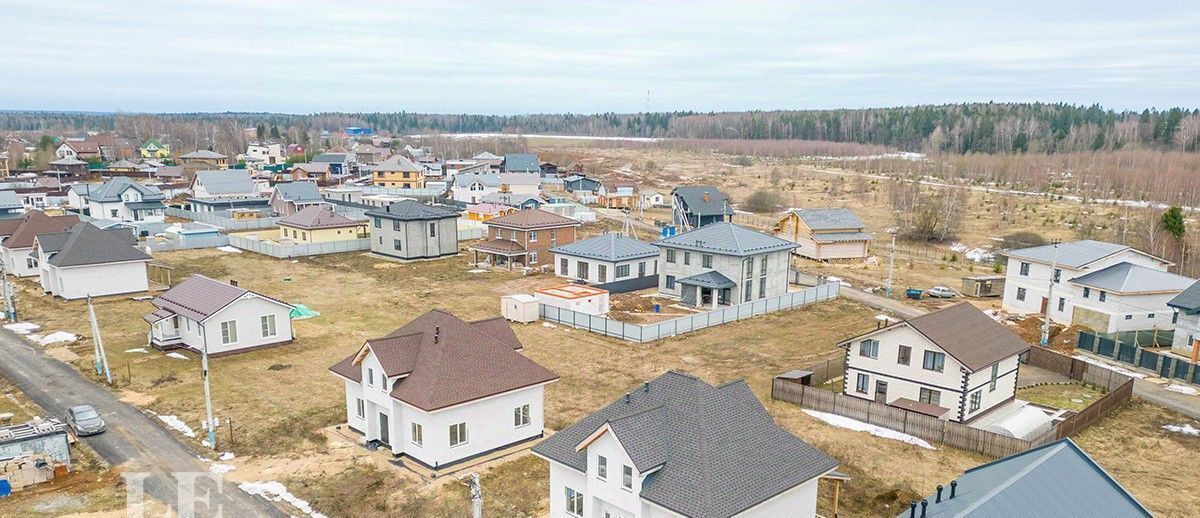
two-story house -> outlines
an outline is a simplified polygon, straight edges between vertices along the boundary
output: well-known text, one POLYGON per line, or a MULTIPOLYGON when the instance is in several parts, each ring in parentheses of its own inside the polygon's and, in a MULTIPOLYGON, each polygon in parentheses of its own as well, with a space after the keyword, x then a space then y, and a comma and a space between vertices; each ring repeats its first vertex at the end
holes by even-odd
POLYGON ((617 233, 607 233, 602 235, 554 247, 550 251, 554 254, 555 274, 560 277, 598 284, 618 282, 631 286, 636 285, 638 289, 657 285, 659 250, 657 246, 617 233))
POLYGON ((97 142, 90 140, 64 140, 56 150, 55 155, 58 159, 74 158, 81 161, 98 160, 102 158, 100 147, 97 142))
POLYGON ((36 235, 66 231, 80 222, 79 217, 74 215, 50 216, 41 211, 28 211, 19 219, 0 220, 0 256, 3 260, 5 273, 21 277, 28 277, 40 275, 38 256, 32 252, 36 235))
POLYGON ((148 281, 146 265, 153 258, 138 248, 138 241, 130 229, 118 227, 101 229, 89 223, 80 222, 65 232, 40 234, 35 237, 34 254, 38 259, 40 284, 44 292, 69 300, 85 298, 91 296, 104 296, 148 291, 148 281))
POLYGON ((474 255, 474 262, 479 263, 482 255, 492 266, 504 266, 510 269, 515 265, 527 267, 538 267, 551 264, 552 257, 550 251, 554 247, 575 242, 577 228, 582 223, 572 219, 538 209, 525 209, 485 221, 486 235, 484 240, 469 247, 474 255))
POLYGON ((352 169, 357 168, 357 161, 356 156, 352 153, 322 153, 312 157, 311 163, 328 164, 333 175, 337 176, 348 175, 352 173, 352 169))
POLYGON ((1020 354, 1028 350, 1029 345, 1007 328, 970 304, 965 302, 880 328, 850 339, 839 345, 846 350, 844 394, 885 404, 956 422, 968 422, 1015 398, 1020 354))
POLYGON ((733 221, 734 214, 727 196, 714 186, 682 186, 672 189, 672 207, 673 223, 682 232, 698 228, 712 223, 733 221))
POLYGON ((727 222, 715 222, 694 230, 659 240, 654 243, 660 250, 661 273, 658 287, 661 295, 679 298, 684 304, 701 307, 714 307, 749 302, 786 293, 788 288, 788 270, 790 262, 790 252, 797 244, 727 222))
POLYGON ((171 155, 170 148, 159 139, 152 136, 144 142, 138 149, 139 156, 143 159, 148 160, 160 160, 169 159, 171 155))
POLYGON ((503 172, 508 173, 531 174, 536 174, 540 175, 541 171, 540 163, 536 154, 522 153, 510 153, 503 156, 503 172))
POLYGON ((776 224, 773 230, 775 236, 795 242, 799 245, 794 253, 807 258, 817 260, 864 259, 869 255, 869 247, 872 237, 866 230, 866 225, 854 212, 846 208, 829 208, 827 209, 793 209, 783 216, 776 224))
POLYGON ((248 161, 252 159, 266 165, 270 165, 281 164, 285 162, 284 149, 280 143, 252 142, 248 144, 245 156, 248 161))
POLYGON ((1194 363, 1200 363, 1200 281, 1197 281, 1171 299, 1167 304, 1174 312, 1172 319, 1174 326, 1172 349, 1175 353, 1188 357, 1194 363))
POLYGON ((383 210, 368 210, 365 214, 371 221, 371 253, 398 259, 430 259, 458 254, 457 212, 443 206, 427 205, 414 200, 401 200, 387 205, 383 210))
POLYGON ((310 206, 317 205, 322 205, 326 203, 322 197, 316 184, 312 182, 301 181, 276 184, 270 197, 269 202, 273 212, 286 217, 310 206))
POLYGON ((1121 262, 1116 264, 1071 278, 1062 286, 1056 286, 1051 314, 1054 319, 1086 326, 1100 333, 1114 333, 1130 331, 1173 329, 1175 312, 1169 305, 1170 301, 1195 282, 1192 278, 1127 262, 1121 262))
POLYGON ((236 209, 261 209, 265 211, 269 206, 270 200, 259 194, 259 187, 246 170, 235 169, 233 170, 208 170, 196 172, 190 185, 191 195, 188 200, 191 210, 199 212, 212 212, 236 209))
POLYGON ((540 192, 541 184, 541 176, 521 173, 502 173, 498 174, 488 173, 455 174, 451 188, 452 198, 457 201, 473 204, 484 202, 484 196, 500 193, 535 196, 540 192))
POLYGON ((270 297, 239 287, 235 281, 224 283, 195 273, 150 301, 157 309, 142 318, 151 326, 148 335, 149 344, 158 350, 186 349, 197 353, 206 351, 209 356, 216 357, 290 343, 294 339, 290 317, 292 306, 270 297))
POLYGON ((637 203, 637 187, 635 183, 631 182, 607 182, 601 184, 598 194, 598 203, 602 206, 606 208, 633 209, 637 203))
POLYGON ((411 189, 419 189, 424 187, 425 179, 424 168, 414 163, 405 156, 397 154, 377 165, 364 167, 371 172, 371 180, 373 186, 380 187, 411 189))
POLYGON ((656 379, 634 388, 611 404, 551 436, 533 447, 534 454, 550 462, 550 517, 627 518, 686 517, 703 518, 754 517, 816 517, 819 480, 839 467, 835 459, 776 425, 743 379, 713 387, 693 376, 671 370, 656 379))
POLYGON ((210 150, 202 149, 181 155, 177 161, 184 166, 191 165, 208 168, 210 167, 223 170, 228 168, 228 156, 210 150))
POLYGON ((157 187, 138 183, 125 176, 115 176, 99 186, 83 184, 84 190, 81 196, 89 215, 93 218, 129 222, 164 222, 165 216, 164 195, 157 187))
MULTIPOLYGON (((1074 311, 1076 305, 1083 302, 1085 291, 1082 285, 1072 289, 1069 284, 1072 279, 1122 263, 1165 272, 1173 263, 1125 245, 1092 240, 1083 240, 1003 251, 998 254, 1006 258, 1005 284, 1002 306, 1005 311, 1018 314, 1048 313, 1051 321, 1067 325, 1075 324, 1078 317, 1083 322, 1104 318, 1093 314, 1086 308, 1079 312, 1074 311), (1053 301, 1049 300, 1052 275, 1054 284, 1053 301)), ((1088 289, 1086 293, 1088 299, 1095 298, 1091 306, 1108 303, 1108 294, 1088 289)))
POLYGON ((384 337, 366 340, 356 351, 329 369, 344 382, 347 425, 364 436, 365 441, 377 441, 397 456, 402 456, 436 470, 544 435, 544 387, 560 377, 522 354, 522 344, 502 317, 468 322, 435 308, 384 337))

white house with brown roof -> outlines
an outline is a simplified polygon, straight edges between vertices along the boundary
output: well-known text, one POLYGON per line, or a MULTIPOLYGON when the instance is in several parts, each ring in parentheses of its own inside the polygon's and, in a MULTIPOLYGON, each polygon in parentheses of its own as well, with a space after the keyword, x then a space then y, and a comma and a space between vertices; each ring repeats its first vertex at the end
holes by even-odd
POLYGON ((543 436, 544 388, 559 376, 521 354, 522 344, 502 317, 468 322, 441 310, 432 310, 384 337, 367 340, 357 351, 329 369, 345 382, 347 426, 363 434, 366 441, 376 441, 388 447, 394 455, 403 456, 436 469, 543 436))
POLYGON ((238 287, 235 282, 225 283, 196 274, 157 296, 151 302, 157 309, 142 318, 151 326, 148 335, 149 344, 159 350, 186 349, 196 352, 206 351, 213 357, 289 343, 294 339, 289 315, 292 306, 270 297, 238 287))
POLYGON ((40 234, 65 231, 81 221, 74 215, 51 216, 39 211, 26 212, 20 219, 0 220, 0 255, 3 259, 5 272, 20 277, 28 277, 40 274, 38 258, 34 253, 34 241, 36 236, 40 234))
POLYGON ((1018 372, 1018 356, 1030 347, 1011 331, 970 304, 965 302, 871 331, 843 342, 841 346, 846 349, 846 375, 842 391, 846 395, 878 402, 956 422, 969 422, 1002 404, 1014 399, 1018 372))

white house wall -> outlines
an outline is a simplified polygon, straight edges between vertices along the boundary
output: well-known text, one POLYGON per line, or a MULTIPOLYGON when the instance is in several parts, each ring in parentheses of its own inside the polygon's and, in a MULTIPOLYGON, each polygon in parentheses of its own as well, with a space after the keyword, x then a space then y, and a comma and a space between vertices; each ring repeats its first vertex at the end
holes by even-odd
MULTIPOLYGON (((680 297, 681 287, 677 280, 708 271, 717 271, 735 283, 731 290, 730 304, 746 303, 742 289, 744 285, 743 257, 706 252, 690 251, 690 264, 684 264, 685 249, 676 249, 675 263, 667 262, 666 258, 668 247, 661 247, 659 258, 660 265, 659 292, 666 295, 680 297), (707 254, 713 256, 712 268, 704 268, 702 257, 707 254), (667 289, 667 275, 675 277, 676 283, 673 289, 667 289)), ((766 298, 787 293, 788 285, 788 270, 790 263, 789 250, 768 253, 766 298)), ((760 262, 763 254, 749 256, 754 258, 754 269, 751 301, 758 300, 758 285, 761 279, 760 262)))
POLYGON ((631 279, 639 277, 639 263, 645 264, 645 276, 657 275, 658 256, 617 262, 611 262, 562 254, 554 254, 554 271, 557 276, 570 279, 579 279, 598 284, 631 279), (629 275, 617 277, 617 266, 629 265, 629 275), (584 278, 578 276, 579 262, 587 263, 587 274, 584 278), (606 278, 602 279, 599 276, 599 265, 604 265, 606 269, 606 278), (563 269, 562 260, 567 259, 568 263, 566 271, 563 269))
POLYGON ((136 261, 132 262, 113 263, 61 268, 50 265, 46 269, 50 278, 50 293, 68 300, 84 298, 90 295, 94 297, 148 291, 148 281, 145 261, 136 261))
POLYGON ((594 504, 590 501, 591 495, 587 488, 588 476, 568 466, 549 460, 550 468, 549 498, 550 502, 550 518, 567 518, 571 516, 567 511, 565 491, 568 487, 584 494, 584 516, 590 518, 598 516, 592 511, 594 504))
MULTIPOLYGON (((216 354, 269 344, 289 341, 293 338, 290 318, 288 317, 291 309, 253 294, 248 294, 209 317, 204 323, 204 332, 207 336, 208 354, 216 354), (232 344, 222 344, 221 323, 230 320, 237 322, 237 342, 232 344), (263 337, 261 331, 261 317, 270 314, 275 315, 276 336, 263 337)), ((186 343, 199 350, 203 347, 203 342, 195 344, 186 343)))
POLYGON ((897 325, 891 329, 868 337, 879 341, 878 359, 861 356, 859 352, 862 339, 855 339, 850 345, 844 388, 844 394, 874 401, 877 381, 882 380, 888 382, 886 402, 891 403, 900 397, 919 402, 921 387, 941 392, 939 406, 950 409, 950 418, 956 418, 962 394, 963 374, 961 364, 950 355, 946 354, 943 371, 939 372, 923 369, 924 354, 926 350, 945 352, 922 335, 906 325, 897 325), (909 365, 898 364, 900 344, 912 347, 909 365), (868 375, 867 391, 863 393, 857 391, 857 377, 860 373, 868 375))
MULTIPOLYGON (((1046 297, 1048 284, 1051 277, 1051 264, 1027 261, 1014 257, 1009 257, 1006 262, 1005 287, 1002 304, 1004 310, 1012 313, 1027 314, 1040 312, 1042 298, 1046 297), (1021 275, 1020 266, 1022 262, 1030 262, 1029 275, 1021 275), (1017 300, 1018 288, 1024 288, 1026 292, 1025 301, 1017 300)), ((1159 260, 1131 250, 1126 250, 1090 264, 1086 269, 1078 270, 1060 266, 1061 273, 1059 282, 1055 286, 1055 301, 1070 279, 1096 271, 1121 262, 1125 262, 1163 271, 1167 270, 1166 265, 1159 260)), ((1063 321, 1053 314, 1057 304, 1053 301, 1050 306, 1052 311, 1051 320, 1069 324, 1069 320, 1063 321)), ((1068 306, 1073 301, 1068 300, 1068 306)))
POLYGON ((39 269, 36 265, 30 266, 27 260, 31 258, 35 258, 32 254, 32 247, 16 249, 3 248, 3 255, 7 272, 20 277, 29 277, 39 274, 39 269))

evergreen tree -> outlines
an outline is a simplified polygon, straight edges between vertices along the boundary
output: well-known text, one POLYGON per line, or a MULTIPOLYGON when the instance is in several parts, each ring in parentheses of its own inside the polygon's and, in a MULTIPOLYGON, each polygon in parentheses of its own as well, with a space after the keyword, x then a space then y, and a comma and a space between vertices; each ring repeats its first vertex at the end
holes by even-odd
POLYGON ((1182 238, 1186 230, 1185 225, 1185 221, 1182 209, 1178 206, 1173 206, 1164 212, 1161 218, 1161 227, 1178 240, 1182 238))

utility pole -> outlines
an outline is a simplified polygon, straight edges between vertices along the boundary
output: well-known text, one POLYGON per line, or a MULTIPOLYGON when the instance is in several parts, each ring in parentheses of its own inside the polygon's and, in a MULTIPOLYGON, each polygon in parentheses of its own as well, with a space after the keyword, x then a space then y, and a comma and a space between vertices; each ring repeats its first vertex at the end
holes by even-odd
POLYGON ((107 382, 112 385, 112 377, 108 364, 106 352, 103 346, 103 342, 91 297, 90 294, 87 298, 88 311, 93 337, 93 341, 97 374, 104 374, 107 382))
POLYGON ((4 312, 6 317, 10 322, 15 323, 16 321, 16 312, 11 287, 8 281, 6 263, 0 260, 0 275, 3 279, 4 312))
POLYGON ((1058 277, 1057 273, 1057 252, 1060 241, 1056 239, 1051 242, 1053 247, 1052 262, 1045 311, 1040 344, 1043 348, 1048 347, 1049 334, 1050 328, 1050 309, 1053 303, 1053 289, 1058 277))
POLYGON ((203 341, 203 345, 201 358, 202 362, 202 374, 206 414, 205 428, 207 432, 209 445, 214 451, 217 447, 212 405, 208 362, 209 364, 207 341, 207 335, 201 326, 201 330, 203 341))
POLYGON ((470 472, 462 477, 470 479, 466 483, 470 489, 472 504, 473 518, 482 518, 483 514, 482 512, 483 500, 481 488, 478 474, 474 472, 470 472))
POLYGON ((886 297, 890 299, 892 296, 893 282, 894 260, 896 248, 896 236, 897 232, 895 228, 889 228, 888 230, 891 235, 891 247, 889 257, 888 275, 886 289, 886 297))

